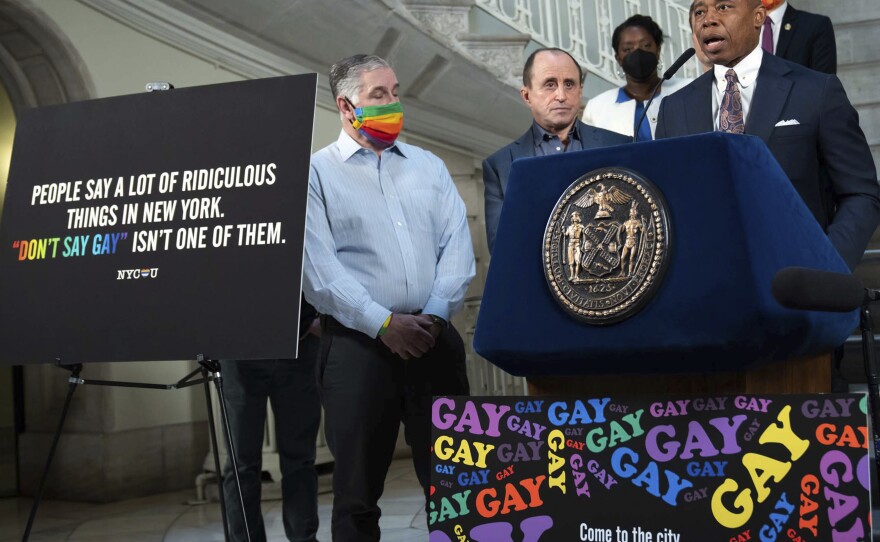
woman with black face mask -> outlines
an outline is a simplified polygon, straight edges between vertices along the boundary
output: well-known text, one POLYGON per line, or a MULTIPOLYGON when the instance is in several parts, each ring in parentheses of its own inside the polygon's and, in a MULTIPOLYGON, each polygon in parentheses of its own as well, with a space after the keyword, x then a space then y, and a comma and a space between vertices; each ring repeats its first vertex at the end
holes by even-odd
MULTIPOLYGON (((602 93, 587 102, 583 117, 585 123, 633 137, 636 123, 642 118, 645 105, 651 97, 651 93, 660 81, 659 68, 661 46, 663 41, 663 32, 650 16, 634 15, 613 30, 612 45, 615 52, 615 58, 626 79, 626 85, 602 93)), ((690 80, 672 78, 662 84, 645 118, 641 123, 636 140, 641 141, 653 139, 657 115, 662 97, 671 93, 686 85, 690 80)))

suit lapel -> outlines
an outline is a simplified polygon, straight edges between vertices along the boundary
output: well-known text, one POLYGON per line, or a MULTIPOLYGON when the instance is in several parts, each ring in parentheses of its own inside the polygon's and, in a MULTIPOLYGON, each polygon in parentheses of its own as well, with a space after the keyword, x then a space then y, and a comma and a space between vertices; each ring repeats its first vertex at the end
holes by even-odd
POLYGON ((510 160, 505 163, 503 162, 499 164, 499 176, 501 184, 502 192, 506 194, 512 162, 519 158, 535 156, 534 145, 534 139, 531 127, 529 130, 511 144, 509 146, 510 160))
POLYGON ((684 114, 687 129, 685 133, 692 134, 710 132, 714 131, 714 120, 712 116, 712 94, 714 82, 714 72, 710 70, 698 78, 692 85, 680 91, 689 93, 682 96, 682 101, 685 105, 684 114))
POLYGON ((588 125, 576 118, 575 125, 577 128, 583 150, 597 146, 598 146, 598 140, 597 131, 594 126, 588 125))
POLYGON ((601 146, 603 142, 600 139, 598 129, 592 125, 588 125, 579 120, 576 120, 576 124, 581 143, 582 149, 589 149, 601 146))
POLYGON ((526 157, 530 157, 535 156, 535 143, 531 127, 529 130, 516 140, 511 147, 511 162, 516 159, 526 157))
POLYGON ((781 22, 781 27, 779 31, 779 38, 775 50, 775 55, 784 58, 788 48, 789 48, 796 25, 797 15, 797 10, 789 4, 781 22), (791 30, 786 30, 787 25, 791 30))
POLYGON ((745 125, 747 134, 754 135, 767 142, 780 116, 793 84, 786 76, 790 70, 783 61, 772 55, 765 54, 762 61, 757 80, 757 84, 745 125))

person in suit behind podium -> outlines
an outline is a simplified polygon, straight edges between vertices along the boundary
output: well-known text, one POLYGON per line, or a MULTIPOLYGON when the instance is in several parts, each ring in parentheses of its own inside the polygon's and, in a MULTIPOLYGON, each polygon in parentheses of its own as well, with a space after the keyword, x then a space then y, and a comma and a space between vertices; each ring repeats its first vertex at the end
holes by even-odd
POLYGON ((761 0, 768 13, 762 29, 761 46, 768 52, 811 69, 831 74, 836 74, 837 66, 836 41, 832 23, 828 17, 799 10, 785 0, 761 0))
POLYGON ((850 269, 857 265, 880 219, 880 196, 874 162, 867 141, 858 123, 858 117, 837 77, 808 69, 764 52, 759 42, 766 11, 760 0, 697 0, 694 10, 694 30, 703 51, 715 67, 662 102, 658 120, 657 139, 714 131, 754 135, 763 140, 850 269))
POLYGON ((629 137, 582 123, 577 119, 582 99, 584 74, 581 68, 570 54, 558 48, 537 49, 528 57, 523 70, 523 85, 520 91, 521 97, 531 110, 533 117, 532 126, 519 138, 488 157, 482 164, 484 186, 486 230, 490 254, 493 249, 500 215, 512 162, 517 158, 549 155, 586 149, 621 144, 631 141, 629 137))
POLYGON ((689 83, 688 79, 673 78, 662 82, 658 73, 663 35, 662 28, 649 16, 636 14, 632 16, 616 27, 612 35, 611 43, 618 64, 625 74, 626 82, 624 86, 603 92, 588 101, 582 119, 585 123, 633 137, 635 123, 639 122, 637 140, 644 141, 653 139, 657 113, 662 99, 689 83), (656 87, 657 91, 647 115, 643 115, 645 106, 656 87))

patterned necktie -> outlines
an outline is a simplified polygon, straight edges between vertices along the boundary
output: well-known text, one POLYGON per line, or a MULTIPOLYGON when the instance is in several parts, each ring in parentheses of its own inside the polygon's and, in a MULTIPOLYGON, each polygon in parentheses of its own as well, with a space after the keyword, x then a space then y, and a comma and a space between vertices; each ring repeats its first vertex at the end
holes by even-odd
POLYGON ((774 50, 773 43, 772 22, 771 18, 767 15, 763 24, 762 39, 762 47, 767 53, 773 54, 774 50))
POLYGON ((739 90, 737 87, 737 75, 733 69, 728 69, 725 75, 727 82, 727 86, 724 93, 720 107, 719 126, 720 131, 728 133, 744 134, 744 122, 742 104, 739 90))

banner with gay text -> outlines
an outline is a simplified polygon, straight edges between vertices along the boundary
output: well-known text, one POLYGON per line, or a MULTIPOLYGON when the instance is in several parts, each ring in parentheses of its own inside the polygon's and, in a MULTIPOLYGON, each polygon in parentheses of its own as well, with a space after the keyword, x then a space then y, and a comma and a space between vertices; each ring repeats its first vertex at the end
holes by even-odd
POLYGON ((430 542, 521 542, 553 541, 621 542, 760 541, 850 541, 871 540, 869 479, 874 476, 868 455, 867 400, 860 394, 733 396, 678 399, 591 397, 439 397, 433 403, 432 487, 428 513, 430 542))

